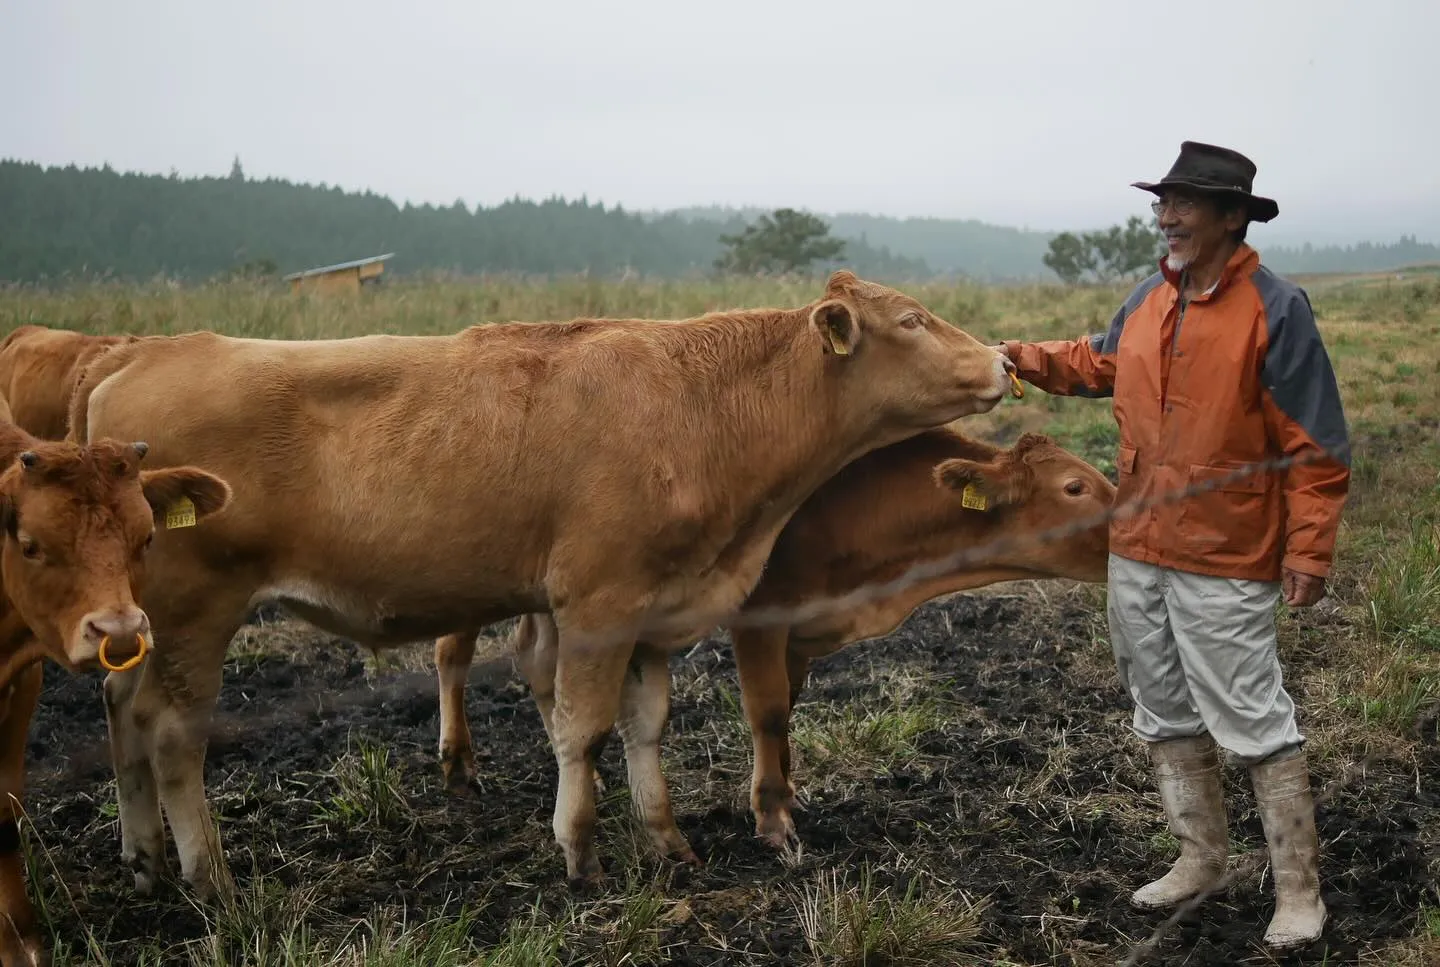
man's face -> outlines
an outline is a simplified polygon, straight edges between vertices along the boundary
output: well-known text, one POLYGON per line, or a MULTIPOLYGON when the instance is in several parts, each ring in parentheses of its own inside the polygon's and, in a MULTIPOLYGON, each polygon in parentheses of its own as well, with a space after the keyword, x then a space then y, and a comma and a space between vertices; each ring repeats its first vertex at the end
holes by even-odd
POLYGON ((1214 198, 1199 192, 1169 190, 1151 204, 1167 243, 1167 265, 1176 272, 1206 261, 1225 245, 1229 236, 1244 224, 1244 210, 1223 211, 1214 198))

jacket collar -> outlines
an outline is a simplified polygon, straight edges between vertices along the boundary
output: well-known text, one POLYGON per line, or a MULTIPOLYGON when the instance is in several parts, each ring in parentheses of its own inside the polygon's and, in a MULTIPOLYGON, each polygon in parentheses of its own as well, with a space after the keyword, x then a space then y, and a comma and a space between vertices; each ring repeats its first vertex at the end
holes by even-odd
MULTIPOLYGON (((1215 286, 1208 294, 1196 296, 1194 301, 1201 301, 1215 297, 1230 284, 1236 276, 1249 276, 1259 264, 1259 253, 1247 243, 1242 242, 1228 260, 1215 286)), ((1161 256, 1158 262, 1160 272, 1178 296, 1182 280, 1182 273, 1172 270, 1168 265, 1165 257, 1161 256)))

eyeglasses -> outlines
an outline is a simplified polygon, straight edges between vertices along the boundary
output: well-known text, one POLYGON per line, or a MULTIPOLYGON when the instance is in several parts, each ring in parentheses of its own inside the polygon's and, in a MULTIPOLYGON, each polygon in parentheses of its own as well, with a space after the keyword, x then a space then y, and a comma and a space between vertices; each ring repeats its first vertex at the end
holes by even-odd
POLYGON ((1167 205, 1178 215, 1183 216, 1193 212, 1198 200, 1193 197, 1182 195, 1169 195, 1152 202, 1150 206, 1152 211, 1157 217, 1162 215, 1167 205))

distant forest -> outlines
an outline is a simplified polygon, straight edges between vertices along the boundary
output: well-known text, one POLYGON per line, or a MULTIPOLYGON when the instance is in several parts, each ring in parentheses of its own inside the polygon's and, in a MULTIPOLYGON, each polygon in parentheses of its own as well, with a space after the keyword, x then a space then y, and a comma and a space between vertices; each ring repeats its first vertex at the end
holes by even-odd
MULTIPOLYGON (((759 211, 703 208, 644 214, 581 199, 511 200, 492 207, 398 205, 382 195, 245 176, 238 160, 228 177, 188 177, 119 173, 109 168, 43 167, 34 163, 0 160, 0 281, 36 281, 81 275, 141 279, 162 275, 191 281, 236 272, 275 274, 394 251, 390 273, 418 272, 637 275, 672 277, 710 273, 723 248, 719 236, 737 234, 759 211)), ((1041 261, 1052 234, 955 219, 925 219, 843 214, 822 216, 847 246, 838 262, 870 277, 896 280, 958 275, 984 281, 1056 279, 1041 261)), ((1419 262, 1440 262, 1440 247, 1405 238, 1394 244, 1264 250, 1266 262, 1280 272, 1379 270, 1419 262)))

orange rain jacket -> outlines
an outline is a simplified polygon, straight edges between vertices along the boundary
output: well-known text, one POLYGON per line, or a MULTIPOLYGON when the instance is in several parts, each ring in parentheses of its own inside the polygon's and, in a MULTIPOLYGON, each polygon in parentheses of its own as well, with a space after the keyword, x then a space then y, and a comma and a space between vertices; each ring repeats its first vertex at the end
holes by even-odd
POLYGON ((1004 343, 1022 378, 1051 394, 1111 398, 1119 431, 1117 504, 1142 499, 1149 508, 1111 522, 1110 550, 1125 558, 1196 573, 1241 579, 1280 580, 1283 568, 1327 578, 1350 475, 1348 434, 1337 382, 1305 291, 1261 266, 1257 251, 1243 243, 1227 264, 1214 290, 1181 305, 1178 275, 1164 265, 1134 289, 1113 318, 1108 332, 1066 341, 1004 343), (1222 477, 1247 464, 1282 456, 1322 458, 1280 470, 1261 470, 1181 500, 1149 505, 1162 495, 1222 477))

